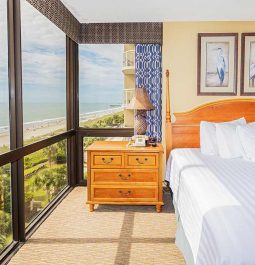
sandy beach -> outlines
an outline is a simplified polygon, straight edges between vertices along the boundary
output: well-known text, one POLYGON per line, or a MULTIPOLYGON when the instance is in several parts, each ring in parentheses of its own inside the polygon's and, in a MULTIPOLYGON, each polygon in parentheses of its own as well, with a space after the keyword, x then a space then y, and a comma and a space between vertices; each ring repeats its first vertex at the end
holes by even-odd
MULTIPOLYGON (((61 130, 65 131, 66 129, 66 119, 64 118, 55 118, 57 119, 53 119, 33 122, 25 123, 24 126, 24 139, 25 141, 30 139, 33 137, 40 137, 46 135, 52 134, 59 130, 61 130)), ((80 115, 80 122, 84 122, 105 116, 106 115, 113 114, 121 111, 124 109, 121 107, 116 107, 118 108, 113 108, 105 110, 98 111, 86 113, 80 115)), ((8 131, 7 129, 0 132, 0 147, 5 146, 9 146, 9 138, 8 131)))

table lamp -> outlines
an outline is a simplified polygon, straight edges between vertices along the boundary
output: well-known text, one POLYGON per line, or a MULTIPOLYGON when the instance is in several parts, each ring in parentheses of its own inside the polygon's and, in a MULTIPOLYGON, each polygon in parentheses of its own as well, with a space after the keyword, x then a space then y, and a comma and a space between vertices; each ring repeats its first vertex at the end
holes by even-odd
POLYGON ((147 92, 145 88, 143 87, 141 88, 136 88, 135 90, 135 94, 131 101, 127 106, 126 109, 134 110, 136 111, 135 115, 135 119, 134 130, 135 135, 144 135, 146 132, 147 128, 146 115, 146 111, 155 109, 150 100, 147 92))

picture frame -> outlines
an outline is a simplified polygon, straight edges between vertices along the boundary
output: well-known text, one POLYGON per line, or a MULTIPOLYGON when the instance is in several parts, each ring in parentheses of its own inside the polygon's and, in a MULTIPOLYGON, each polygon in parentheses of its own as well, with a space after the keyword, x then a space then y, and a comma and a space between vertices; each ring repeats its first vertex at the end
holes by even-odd
POLYGON ((242 33, 241 42, 241 72, 240 85, 241 89, 240 94, 242 96, 255 96, 255 32, 253 33, 242 33))
POLYGON ((237 95, 237 89, 238 45, 238 33, 198 33, 198 55, 197 72, 197 95, 200 96, 206 95, 213 96, 233 96, 237 95))

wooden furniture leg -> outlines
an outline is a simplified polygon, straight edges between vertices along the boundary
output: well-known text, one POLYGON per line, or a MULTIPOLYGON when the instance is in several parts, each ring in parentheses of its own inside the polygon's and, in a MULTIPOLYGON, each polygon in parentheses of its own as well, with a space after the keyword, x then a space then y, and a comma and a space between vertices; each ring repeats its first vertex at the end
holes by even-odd
POLYGON ((94 211, 94 204, 89 204, 89 211, 92 212, 94 211))
POLYGON ((162 205, 156 205, 156 212, 159 213, 161 212, 162 205))

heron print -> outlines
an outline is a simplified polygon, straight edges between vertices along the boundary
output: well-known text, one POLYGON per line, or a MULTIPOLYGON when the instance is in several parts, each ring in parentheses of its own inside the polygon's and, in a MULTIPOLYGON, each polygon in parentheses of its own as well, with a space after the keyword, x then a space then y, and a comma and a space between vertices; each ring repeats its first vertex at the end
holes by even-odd
POLYGON ((250 63, 249 80, 250 80, 249 85, 251 87, 255 87, 255 42, 251 42, 250 45, 250 63))
POLYGON ((206 86, 209 87, 226 87, 228 86, 229 78, 229 43, 227 42, 208 42, 206 46, 206 86))

